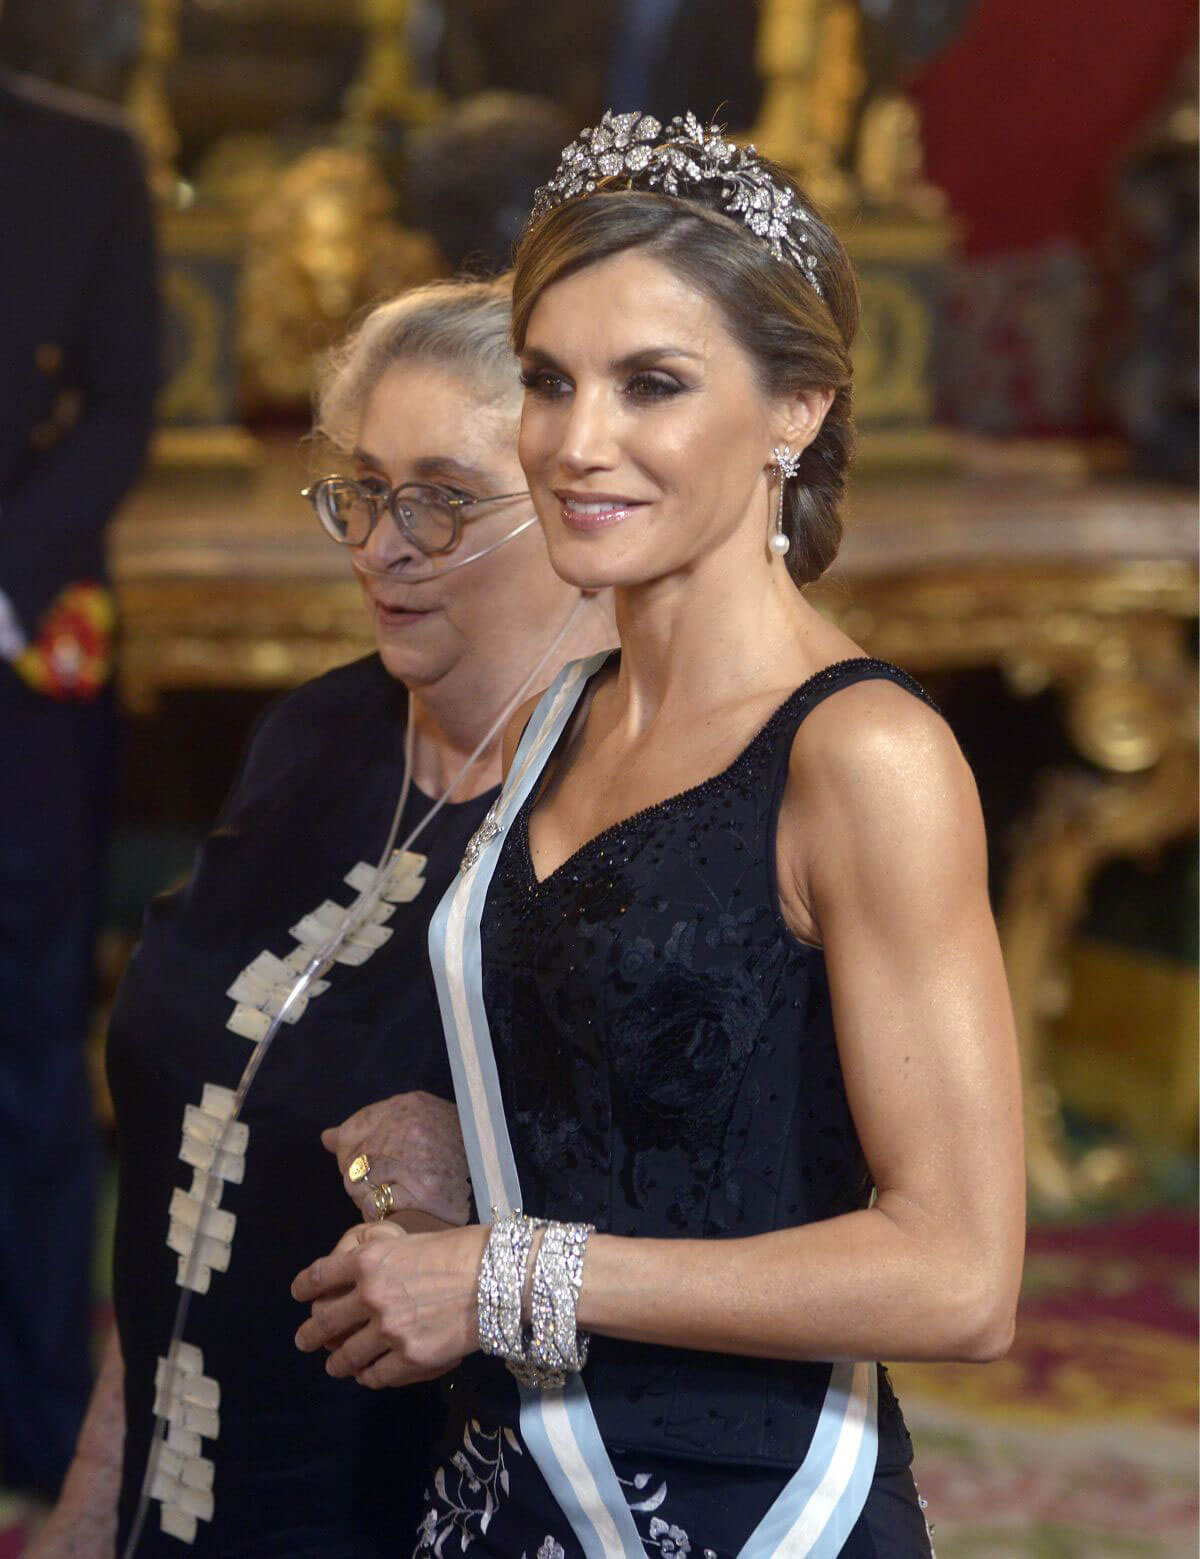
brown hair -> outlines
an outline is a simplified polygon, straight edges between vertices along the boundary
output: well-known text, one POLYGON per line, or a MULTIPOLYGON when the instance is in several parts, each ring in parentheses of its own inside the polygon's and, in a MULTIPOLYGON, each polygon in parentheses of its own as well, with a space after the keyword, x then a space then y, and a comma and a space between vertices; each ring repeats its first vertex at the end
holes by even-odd
POLYGON ((784 523, 792 544, 786 562, 797 586, 816 580, 833 561, 843 533, 840 506, 853 449, 851 344, 859 321, 857 288, 848 257, 839 239, 787 174, 763 160, 773 179, 795 191, 797 202, 811 216, 806 228, 817 259, 818 294, 796 264, 775 258, 766 244, 716 207, 714 195, 701 185, 685 199, 629 188, 629 179, 601 181, 595 193, 554 208, 526 231, 517 250, 513 280, 512 332, 515 350, 522 351, 532 310, 545 288, 594 263, 631 249, 644 249, 696 286, 719 306, 730 333, 754 363, 763 392, 771 397, 805 389, 832 389, 836 393, 817 438, 803 451, 798 476, 785 488, 784 523))

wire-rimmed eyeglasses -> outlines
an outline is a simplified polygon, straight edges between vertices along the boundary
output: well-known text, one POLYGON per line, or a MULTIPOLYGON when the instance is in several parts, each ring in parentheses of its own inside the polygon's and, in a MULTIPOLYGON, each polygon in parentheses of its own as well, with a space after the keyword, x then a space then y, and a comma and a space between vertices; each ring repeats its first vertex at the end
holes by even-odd
POLYGON ((460 539, 468 511, 484 505, 512 501, 529 495, 524 491, 467 499, 433 484, 407 483, 393 488, 381 477, 354 478, 337 475, 323 477, 301 491, 311 503, 324 530, 337 543, 358 548, 365 544, 384 512, 389 513, 402 534, 427 557, 452 551, 460 539))

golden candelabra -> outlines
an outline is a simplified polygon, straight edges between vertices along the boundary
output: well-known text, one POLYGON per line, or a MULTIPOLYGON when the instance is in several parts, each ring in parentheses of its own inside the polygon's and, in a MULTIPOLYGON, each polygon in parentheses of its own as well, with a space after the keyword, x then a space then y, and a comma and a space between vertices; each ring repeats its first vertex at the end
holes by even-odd
POLYGON ((441 103, 440 94, 414 82, 409 38, 412 0, 361 0, 362 24, 366 34, 362 67, 345 98, 345 133, 350 142, 368 139, 375 124, 382 120, 394 120, 404 124, 421 124, 435 118, 441 103))
POLYGON ((925 182, 918 116, 912 103, 891 87, 870 95, 859 0, 763 0, 756 50, 765 91, 759 120, 750 137, 759 150, 795 174, 812 200, 842 229, 859 278, 863 320, 855 351, 856 417, 862 433, 859 469, 943 469, 953 464, 953 450, 944 432, 933 425, 933 342, 941 290, 954 236, 941 195, 925 182))
POLYGON ((128 112, 146 147, 151 184, 155 195, 165 203, 178 203, 181 183, 176 170, 179 139, 170 107, 167 75, 179 49, 178 0, 142 0, 140 46, 126 100, 128 112))
POLYGON ((765 84, 761 115, 751 138, 762 153, 799 174, 816 203, 833 211, 855 204, 855 183, 842 165, 848 150, 856 110, 866 83, 861 57, 861 20, 855 0, 764 0, 757 42, 758 67, 765 84))

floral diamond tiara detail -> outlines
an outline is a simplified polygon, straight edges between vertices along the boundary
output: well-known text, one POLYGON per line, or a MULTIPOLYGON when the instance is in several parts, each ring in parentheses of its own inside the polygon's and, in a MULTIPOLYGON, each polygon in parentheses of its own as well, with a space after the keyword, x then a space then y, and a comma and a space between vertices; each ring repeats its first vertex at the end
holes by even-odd
POLYGON ((692 112, 672 118, 665 127, 653 116, 640 112, 617 114, 607 110, 596 127, 586 129, 564 149, 555 176, 535 193, 531 221, 572 199, 592 193, 601 179, 626 175, 640 187, 683 198, 697 185, 717 187, 721 211, 740 221, 779 258, 795 264, 818 295, 824 296, 816 273, 818 263, 809 231, 810 214, 797 203, 793 191, 774 180, 752 145, 744 148, 726 139, 718 126, 703 126, 692 112))

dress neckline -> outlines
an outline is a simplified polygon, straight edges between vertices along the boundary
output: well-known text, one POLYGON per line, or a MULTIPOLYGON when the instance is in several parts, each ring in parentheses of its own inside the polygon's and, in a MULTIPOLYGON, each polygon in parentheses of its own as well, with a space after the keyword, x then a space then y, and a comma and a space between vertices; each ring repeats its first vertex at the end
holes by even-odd
MULTIPOLYGON (((852 666, 884 664, 869 656, 856 656, 832 663, 816 672, 783 699, 730 762, 718 772, 646 806, 604 828, 586 840, 544 877, 539 878, 533 861, 529 831, 530 819, 541 786, 535 784, 522 806, 516 823, 528 884, 535 893, 545 890, 567 869, 622 832, 651 818, 668 812, 681 803, 692 801, 724 782, 771 732, 792 705, 811 693, 814 687, 852 666)), ((550 762, 570 725, 569 720, 542 766, 550 762)), ((610 665, 616 649, 591 675, 589 683, 610 665)), ((586 682, 580 694, 581 699, 588 689, 586 682)))

